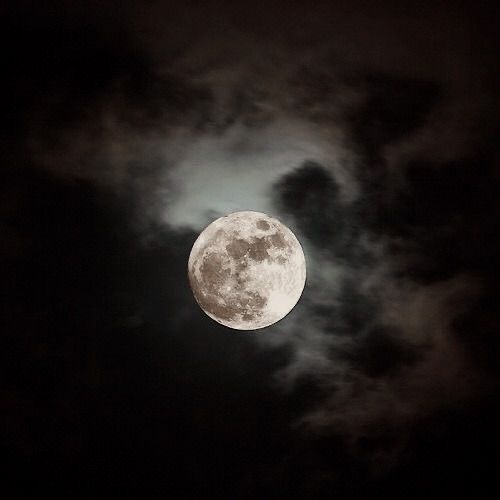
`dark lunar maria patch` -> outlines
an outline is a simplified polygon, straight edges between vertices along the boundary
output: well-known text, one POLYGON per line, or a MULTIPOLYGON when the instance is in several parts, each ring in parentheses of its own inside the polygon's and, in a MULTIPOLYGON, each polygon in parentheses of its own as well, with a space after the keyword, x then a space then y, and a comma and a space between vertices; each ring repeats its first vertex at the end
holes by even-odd
POLYGON ((220 304, 217 299, 219 297, 221 285, 230 277, 230 270, 222 268, 222 258, 215 253, 211 253, 204 258, 202 264, 200 265, 201 281, 197 279, 194 273, 189 272, 189 279, 196 299, 202 308, 222 319, 229 321, 233 319, 238 312, 238 308, 227 305, 220 304))
POLYGON ((236 239, 227 245, 226 244, 226 249, 230 257, 234 259, 240 259, 247 257, 257 261, 262 261, 270 258, 268 250, 272 245, 272 240, 268 237, 261 237, 259 238, 254 238, 250 241, 243 239, 236 239))
POLYGON ((257 228, 263 230, 268 230, 270 227, 268 223, 264 220, 258 220, 256 224, 257 228))

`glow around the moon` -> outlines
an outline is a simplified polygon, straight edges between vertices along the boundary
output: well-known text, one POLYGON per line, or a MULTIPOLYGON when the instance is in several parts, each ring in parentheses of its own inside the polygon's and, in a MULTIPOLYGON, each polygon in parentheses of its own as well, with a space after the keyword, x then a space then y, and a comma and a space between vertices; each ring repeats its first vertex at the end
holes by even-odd
POLYGON ((202 231, 192 248, 188 263, 188 272, 190 284, 197 302, 205 313, 214 320, 228 327, 240 330, 254 330, 274 324, 288 314, 298 302, 304 288, 306 277, 306 267, 304 254, 301 245, 293 233, 279 221, 263 213, 251 211, 240 211, 217 219, 202 231))

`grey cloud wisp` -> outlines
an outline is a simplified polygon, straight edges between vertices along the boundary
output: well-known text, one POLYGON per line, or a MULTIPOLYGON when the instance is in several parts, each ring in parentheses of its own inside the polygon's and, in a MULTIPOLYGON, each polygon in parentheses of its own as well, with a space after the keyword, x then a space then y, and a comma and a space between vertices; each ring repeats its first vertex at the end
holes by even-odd
MULTIPOLYGON (((398 435, 384 451, 389 458, 404 446, 404 430, 415 420, 470 400, 496 386, 497 378, 477 360, 487 354, 475 347, 474 307, 488 291, 490 270, 478 263, 490 255, 489 241, 477 243, 478 226, 489 232, 494 222, 491 209, 495 205, 489 151, 479 147, 488 135, 467 133, 484 108, 484 99, 467 99, 470 83, 464 73, 451 82, 440 61, 420 59, 416 68, 404 67, 396 46, 381 39, 386 55, 373 64, 341 52, 337 41, 297 48, 280 39, 266 44, 250 36, 235 33, 186 46, 176 55, 155 53, 147 75, 118 77, 92 98, 86 110, 57 132, 58 142, 52 143, 40 117, 34 117, 29 151, 48 171, 67 178, 89 181, 134 200, 133 225, 146 246, 155 236, 155 228, 198 232, 220 215, 239 210, 259 210, 284 220, 299 238, 306 254, 308 277, 303 297, 291 315, 253 339, 260 349, 288 349, 288 362, 276 370, 269 384, 282 395, 291 394, 306 381, 319 394, 291 424, 299 432, 342 435, 357 453, 367 452, 358 445, 363 440, 398 435), (132 88, 146 82, 138 102, 131 98, 132 88), (478 195, 482 204, 471 207, 478 195)), ((174 328, 182 330, 187 320, 180 310, 174 328)), ((359 43, 367 45, 366 34, 359 34, 359 43)), ((461 51, 442 56, 462 58, 461 51)))

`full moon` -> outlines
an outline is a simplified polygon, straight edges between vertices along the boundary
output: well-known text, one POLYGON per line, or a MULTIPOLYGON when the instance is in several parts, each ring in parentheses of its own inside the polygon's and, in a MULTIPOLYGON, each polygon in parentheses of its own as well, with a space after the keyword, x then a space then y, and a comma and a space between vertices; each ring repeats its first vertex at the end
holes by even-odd
POLYGON ((292 231, 278 220, 263 213, 252 211, 242 211, 229 214, 214 221, 203 230, 193 245, 188 262, 188 273, 190 284, 197 302, 203 311, 211 318, 221 324, 237 330, 253 330, 263 328, 273 324, 285 317, 293 308, 299 300, 305 285, 306 275, 306 264, 302 247, 292 231))

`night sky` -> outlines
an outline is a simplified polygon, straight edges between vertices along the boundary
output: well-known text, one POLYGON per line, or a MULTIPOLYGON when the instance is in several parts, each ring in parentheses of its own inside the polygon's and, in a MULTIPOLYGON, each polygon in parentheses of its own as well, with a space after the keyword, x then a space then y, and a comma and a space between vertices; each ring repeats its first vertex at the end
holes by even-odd
POLYGON ((0 439, 4 498, 76 498, 357 499, 500 498, 500 390, 499 247, 500 193, 498 98, 498 13, 495 1, 367 2, 191 2, 71 1, 8 2, 0 8, 2 49, 0 227, 0 439), (233 331, 209 319, 196 304, 186 275, 189 252, 200 231, 216 218, 237 210, 262 211, 285 222, 301 241, 307 261, 307 282, 301 300, 289 315, 271 327, 252 332, 233 331))

